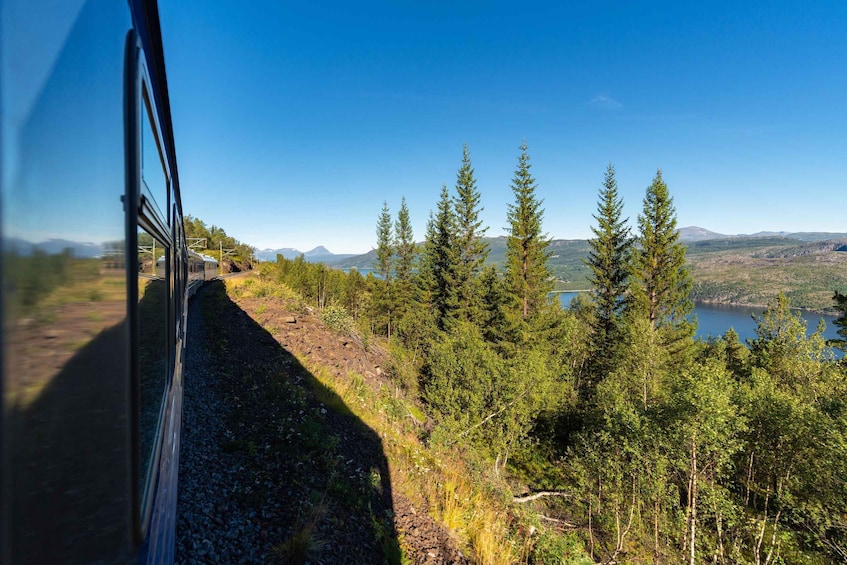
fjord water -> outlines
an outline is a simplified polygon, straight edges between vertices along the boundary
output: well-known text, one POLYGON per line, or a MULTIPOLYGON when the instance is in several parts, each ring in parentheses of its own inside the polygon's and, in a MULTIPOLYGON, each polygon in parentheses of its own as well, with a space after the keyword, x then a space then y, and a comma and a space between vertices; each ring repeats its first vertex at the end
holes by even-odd
MULTIPOLYGON (((765 307, 732 306, 696 303, 694 310, 698 323, 696 336, 705 340, 710 336, 717 337, 721 336, 731 327, 735 330, 742 342, 746 339, 755 337, 756 322, 753 318, 753 314, 760 317, 765 307)), ((832 324, 836 316, 800 311, 801 315, 807 322, 807 335, 815 330, 820 319, 824 319, 826 323, 826 328, 824 336, 828 339, 833 338, 838 338, 837 327, 832 324)), ((564 292, 559 294, 560 300, 563 306, 567 307, 578 292, 564 292)))

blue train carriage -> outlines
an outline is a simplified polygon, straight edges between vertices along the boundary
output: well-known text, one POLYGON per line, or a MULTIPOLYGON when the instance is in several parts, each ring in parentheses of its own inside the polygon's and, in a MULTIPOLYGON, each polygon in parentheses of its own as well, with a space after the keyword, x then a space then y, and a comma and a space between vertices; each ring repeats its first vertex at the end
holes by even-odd
POLYGON ((218 276, 218 261, 213 257, 206 255, 197 253, 193 251, 189 251, 188 266, 188 295, 192 296, 199 288, 204 283, 214 279, 218 276))
POLYGON ((91 0, 77 3, 5 2, 0 8, 0 238, 2 376, 0 424, 0 563, 170 563, 173 559, 189 258, 185 238, 162 43, 156 2, 91 0))

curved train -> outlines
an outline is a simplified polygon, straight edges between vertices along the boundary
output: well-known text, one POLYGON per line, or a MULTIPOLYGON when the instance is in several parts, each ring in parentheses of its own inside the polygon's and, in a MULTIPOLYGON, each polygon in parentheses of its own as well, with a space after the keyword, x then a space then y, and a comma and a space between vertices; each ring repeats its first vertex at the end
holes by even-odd
POLYGON ((182 392, 188 298, 207 278, 217 275, 216 263, 187 248, 157 3, 153 0, 89 0, 74 2, 4 2, 0 10, 0 303, 2 310, 2 411, 0 415, 0 563, 165 563, 173 561, 182 392))

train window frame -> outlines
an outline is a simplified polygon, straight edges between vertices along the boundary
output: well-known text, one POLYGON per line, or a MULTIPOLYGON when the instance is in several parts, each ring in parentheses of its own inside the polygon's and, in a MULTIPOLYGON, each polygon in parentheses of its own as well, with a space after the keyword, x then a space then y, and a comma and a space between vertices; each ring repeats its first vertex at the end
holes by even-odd
MULTIPOLYGON (((142 191, 143 202, 150 208, 149 215, 158 218, 168 218, 161 210, 169 210, 172 189, 171 174, 165 154, 162 142, 162 134, 148 87, 142 89, 143 106, 147 119, 142 121, 146 127, 140 129, 141 152, 141 180, 140 187, 142 191), (155 187, 151 187, 149 181, 155 180, 148 177, 144 173, 156 167, 155 163, 145 166, 145 157, 151 154, 151 150, 158 155, 158 164, 163 175, 164 185, 163 190, 159 190, 155 187), (154 147, 148 148, 145 143, 148 130, 152 137, 154 147), (155 196, 158 194, 164 197, 161 201, 155 196)), ((149 78, 144 82, 149 87, 149 78)), ((166 222, 166 226, 171 222, 166 222)))
MULTIPOLYGON (((124 196, 128 257, 136 257, 138 252, 138 232, 141 228, 166 248, 165 271, 167 332, 173 331, 173 268, 171 263, 177 244, 171 233, 169 218, 162 213, 160 207, 142 175, 144 127, 150 127, 162 167, 165 184, 165 210, 169 210, 173 179, 155 104, 154 87, 147 68, 143 47, 136 31, 128 32, 125 65, 125 142, 126 192, 124 196)), ((174 345, 166 335, 166 377, 157 416, 157 423, 147 468, 142 471, 141 377, 139 353, 139 295, 138 266, 136 261, 127 261, 127 317, 129 325, 130 352, 129 363, 130 385, 131 487, 133 536, 137 545, 142 544, 147 534, 151 515, 163 440, 163 418, 173 380, 174 345)))

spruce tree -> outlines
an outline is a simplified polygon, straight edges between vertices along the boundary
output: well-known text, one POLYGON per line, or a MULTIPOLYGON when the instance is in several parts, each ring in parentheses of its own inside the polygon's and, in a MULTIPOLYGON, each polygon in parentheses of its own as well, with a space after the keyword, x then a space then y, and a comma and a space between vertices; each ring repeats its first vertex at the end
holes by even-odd
POLYGON ((420 268, 420 280, 424 297, 423 302, 430 307, 436 327, 440 330, 447 329, 455 318, 458 302, 455 285, 457 257, 456 250, 456 222, 447 187, 443 185, 435 216, 430 214, 420 268))
POLYGON ((415 254, 415 246, 409 211, 407 206, 405 197, 403 197, 394 227, 394 248, 396 257, 395 272, 395 290, 394 294, 395 316, 399 322, 411 307, 412 299, 412 271, 415 254))
POLYGON ((643 213, 638 216, 639 234, 633 262, 633 293, 636 299, 636 305, 648 320, 651 328, 663 330, 666 335, 666 342, 676 342, 681 338, 693 336, 694 328, 687 318, 694 308, 689 296, 693 281, 685 262, 685 247, 680 243, 677 228, 676 212, 666 184, 662 178, 662 171, 658 170, 655 179, 647 189, 643 204, 643 213))
POLYGON ((462 164, 457 174, 456 189, 457 193, 453 200, 456 222, 457 261, 455 279, 459 303, 459 317, 465 320, 480 321, 482 307, 479 303, 477 288, 477 278, 489 252, 488 245, 482 238, 487 229, 483 227, 479 215, 483 209, 480 205, 481 196, 476 184, 467 143, 463 148, 463 157, 462 164))
POLYGON ((391 292, 391 264, 394 251, 392 243, 392 225, 391 216, 385 200, 377 224, 377 245, 376 252, 377 258, 376 267, 381 279, 377 284, 375 294, 376 320, 378 327, 385 328, 387 337, 391 338, 391 322, 393 306, 391 292))
POLYGON ((507 218, 509 222, 506 255, 506 281, 511 297, 513 314, 522 321, 526 321, 535 316, 546 302, 548 294, 552 287, 550 281, 551 273, 547 264, 550 253, 548 249, 550 240, 542 231, 543 210, 542 201, 535 196, 536 183, 530 172, 531 167, 525 140, 520 148, 521 152, 511 187, 515 196, 515 203, 508 206, 507 218))
POLYGON ((595 356, 606 360, 619 337, 619 327, 628 289, 632 241, 626 219, 622 219, 623 202, 618 193, 614 167, 609 163, 602 188, 599 192, 598 211, 594 217, 599 225, 591 228, 596 238, 590 240, 591 251, 586 262, 592 273, 589 279, 594 289, 593 300, 595 304, 597 322, 593 339, 595 356))
POLYGON ((378 219, 377 228, 377 246, 376 250, 377 260, 377 270, 381 277, 386 281, 390 280, 391 261, 394 251, 392 243, 392 224, 390 212, 386 202, 384 201, 382 210, 378 219))

